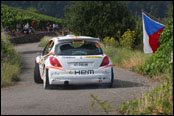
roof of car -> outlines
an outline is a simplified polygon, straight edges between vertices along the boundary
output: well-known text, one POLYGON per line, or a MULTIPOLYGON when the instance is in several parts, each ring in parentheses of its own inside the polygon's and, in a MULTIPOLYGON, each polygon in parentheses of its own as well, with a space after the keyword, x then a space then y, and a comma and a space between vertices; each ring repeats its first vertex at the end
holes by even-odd
POLYGON ((64 36, 60 36, 56 38, 61 41, 62 40, 93 40, 98 41, 99 39, 100 38, 96 38, 88 36, 79 36, 71 35, 68 35, 64 36))

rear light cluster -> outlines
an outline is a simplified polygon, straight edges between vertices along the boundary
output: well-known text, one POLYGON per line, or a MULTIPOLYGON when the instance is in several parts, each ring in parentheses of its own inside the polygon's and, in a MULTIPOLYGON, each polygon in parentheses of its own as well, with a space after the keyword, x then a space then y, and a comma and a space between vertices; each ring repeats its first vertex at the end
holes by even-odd
POLYGON ((57 67, 62 67, 60 63, 57 59, 58 58, 52 57, 50 57, 50 64, 57 67))
POLYGON ((109 60, 108 56, 105 56, 100 66, 100 67, 105 66, 109 64, 109 60))

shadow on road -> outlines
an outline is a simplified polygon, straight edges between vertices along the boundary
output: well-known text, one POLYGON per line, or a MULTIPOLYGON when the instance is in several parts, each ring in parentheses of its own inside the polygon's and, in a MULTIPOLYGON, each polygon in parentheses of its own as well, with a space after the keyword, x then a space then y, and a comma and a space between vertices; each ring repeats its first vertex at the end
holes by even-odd
POLYGON ((144 84, 135 82, 125 81, 117 79, 116 80, 115 78, 114 83, 112 88, 108 88, 107 85, 103 84, 99 85, 95 84, 94 86, 94 84, 82 85, 74 85, 62 86, 64 85, 58 86, 54 86, 49 90, 82 90, 83 88, 83 90, 87 89, 85 90, 94 89, 106 89, 121 88, 127 88, 136 87, 140 87, 145 86, 144 84))
POLYGON ((41 54, 42 52, 42 50, 38 50, 34 51, 26 51, 20 52, 18 53, 25 54, 41 54))

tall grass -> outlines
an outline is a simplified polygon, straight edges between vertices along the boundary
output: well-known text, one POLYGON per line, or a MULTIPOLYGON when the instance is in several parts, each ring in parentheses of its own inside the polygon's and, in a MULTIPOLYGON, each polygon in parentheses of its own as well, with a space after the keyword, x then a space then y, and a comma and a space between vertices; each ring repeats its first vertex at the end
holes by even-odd
POLYGON ((120 107, 121 112, 126 115, 173 115, 173 103, 172 90, 173 92, 172 83, 172 74, 169 70, 169 72, 167 72, 161 76, 162 84, 156 88, 151 92, 144 94, 140 99, 126 102, 120 107))
POLYGON ((13 45, 9 42, 8 37, 8 36, 3 33, 1 33, 1 87, 2 87, 13 84, 15 82, 20 80, 19 75, 21 67, 21 58, 19 54, 14 50, 13 45))
MULTIPOLYGON (((120 108, 120 111, 123 116, 123 114, 126 115, 172 115, 173 113, 173 100, 172 93, 173 89, 172 78, 172 73, 173 73, 171 68, 173 64, 172 64, 168 71, 160 75, 156 74, 156 76, 153 76, 153 80, 154 78, 157 80, 161 83, 160 86, 159 86, 150 92, 142 94, 142 97, 139 99, 125 102, 120 108)), ((104 51, 111 59, 114 65, 127 69, 135 71, 137 71, 139 65, 141 65, 145 63, 152 55, 153 54, 145 54, 142 52, 137 50, 133 50, 125 48, 121 48, 110 46, 104 46, 101 42, 101 45, 104 51)))
POLYGON ((150 54, 145 54, 142 52, 137 50, 133 50, 125 48, 118 47, 108 46, 104 46, 101 42, 101 45, 104 51, 111 59, 114 65, 130 70, 132 69, 132 70, 137 66, 141 64, 145 63, 145 61, 152 55, 150 54))

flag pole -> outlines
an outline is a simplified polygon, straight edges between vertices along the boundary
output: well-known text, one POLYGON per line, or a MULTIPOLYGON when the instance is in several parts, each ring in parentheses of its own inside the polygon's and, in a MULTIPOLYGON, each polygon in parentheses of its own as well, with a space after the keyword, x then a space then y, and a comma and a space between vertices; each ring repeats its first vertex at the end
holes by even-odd
POLYGON ((142 9, 141 10, 142 12, 150 16, 151 17, 152 17, 157 20, 157 21, 161 23, 165 26, 166 25, 161 22, 163 21, 159 21, 161 20, 157 18, 148 13, 142 9))

